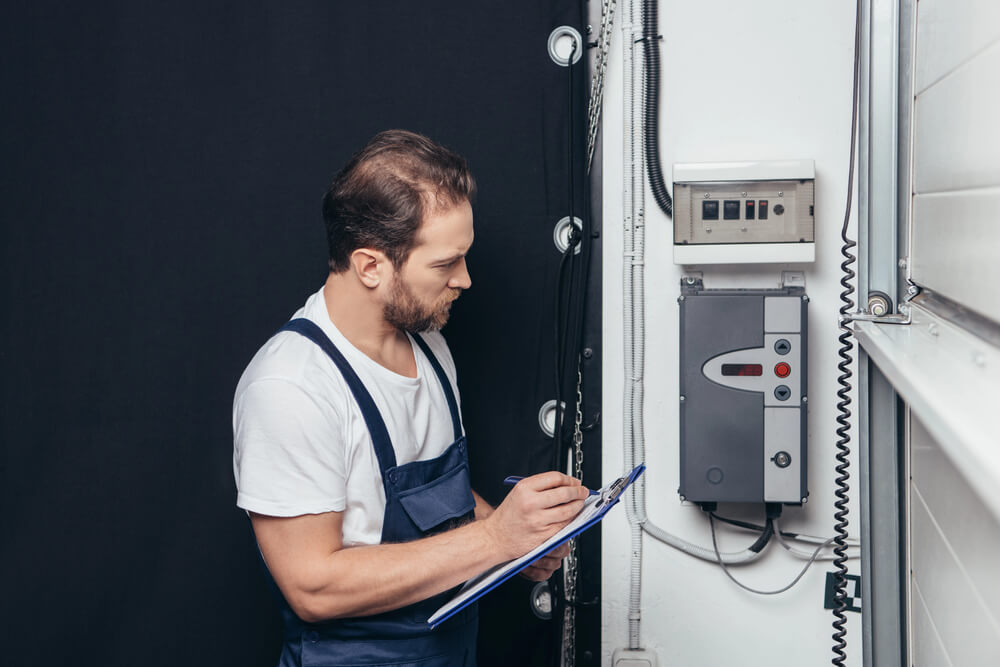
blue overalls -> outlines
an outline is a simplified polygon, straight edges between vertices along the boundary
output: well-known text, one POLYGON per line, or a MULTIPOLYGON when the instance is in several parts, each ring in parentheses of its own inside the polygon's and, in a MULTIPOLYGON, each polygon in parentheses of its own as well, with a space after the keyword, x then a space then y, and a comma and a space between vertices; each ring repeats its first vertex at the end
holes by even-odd
MULTIPOLYGON (((448 529, 473 518, 474 502, 471 490, 465 438, 462 431, 456 398, 446 374, 426 343, 418 334, 413 337, 432 365, 446 396, 454 428, 455 441, 437 458, 398 466, 386 426, 371 396, 345 358, 316 324, 306 319, 295 319, 286 324, 281 330, 297 332, 319 345, 338 367, 357 401, 369 430, 380 469, 386 500, 381 543, 411 541, 448 529)), ((279 591, 278 596, 285 627, 283 647, 279 667, 319 667, 377 665, 435 667, 449 665, 474 665, 478 622, 477 608, 473 605, 433 630, 428 629, 426 620, 453 595, 450 591, 403 608, 372 616, 332 620, 316 624, 304 622, 295 615, 279 591)))

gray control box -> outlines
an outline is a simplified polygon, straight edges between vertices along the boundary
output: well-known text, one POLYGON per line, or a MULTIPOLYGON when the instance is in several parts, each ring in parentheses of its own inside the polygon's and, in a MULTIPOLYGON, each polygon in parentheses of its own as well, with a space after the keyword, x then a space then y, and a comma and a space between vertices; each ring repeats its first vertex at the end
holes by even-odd
POLYGON ((807 496, 807 297, 800 286, 777 289, 705 289, 699 279, 689 284, 682 280, 680 307, 680 496, 691 502, 769 502, 800 504, 807 496))

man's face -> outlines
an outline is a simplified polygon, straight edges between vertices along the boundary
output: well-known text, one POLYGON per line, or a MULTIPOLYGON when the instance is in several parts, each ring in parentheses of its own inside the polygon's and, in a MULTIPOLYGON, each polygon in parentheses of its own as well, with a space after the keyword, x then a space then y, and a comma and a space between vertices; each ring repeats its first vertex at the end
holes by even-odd
POLYGON ((464 259, 474 239, 472 209, 467 200, 447 209, 433 211, 427 214, 418 231, 416 244, 403 266, 394 272, 388 297, 383 309, 385 320, 396 328, 411 332, 417 332, 440 329, 448 320, 451 304, 463 290, 471 287, 471 280, 464 259))

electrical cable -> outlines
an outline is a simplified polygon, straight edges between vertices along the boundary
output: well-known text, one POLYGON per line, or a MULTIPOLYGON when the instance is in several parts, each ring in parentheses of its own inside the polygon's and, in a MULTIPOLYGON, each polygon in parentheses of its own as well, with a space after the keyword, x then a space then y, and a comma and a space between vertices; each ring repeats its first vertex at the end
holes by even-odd
MULTIPOLYGON (((564 424, 564 410, 562 396, 565 368, 566 345, 569 333, 569 322, 573 293, 572 286, 565 298, 565 306, 563 305, 564 278, 567 265, 572 270, 578 240, 573 233, 575 229, 574 203, 575 195, 574 179, 573 122, 574 109, 573 86, 573 60, 578 47, 577 40, 571 37, 571 48, 566 63, 568 74, 568 109, 567 166, 568 182, 567 187, 570 229, 567 239, 567 245, 560 260, 556 283, 554 322, 554 379, 555 407, 553 427, 553 439, 550 468, 557 471, 561 468, 564 446, 563 428, 564 424)), ((560 620, 553 624, 550 647, 550 662, 562 662, 564 635, 565 592, 562 571, 556 571, 549 579, 552 608, 551 618, 560 620)))
POLYGON ((567 59, 566 66, 569 73, 568 96, 569 119, 568 126, 568 203, 570 224, 566 248, 561 257, 557 279, 555 298, 555 365, 555 407, 551 469, 556 470, 560 469, 563 452, 563 440, 564 412, 562 397, 562 389, 565 372, 566 341, 569 329, 568 323, 571 307, 570 302, 572 293, 567 297, 565 306, 567 326, 563 328, 563 277, 567 263, 572 264, 575 257, 576 246, 581 239, 575 232, 574 201, 575 197, 574 177, 573 124, 574 107, 573 88, 573 60, 578 47, 577 40, 571 37, 571 49, 567 59))
POLYGON ((727 565, 723 561, 718 549, 714 519, 713 514, 709 512, 709 520, 711 529, 713 548, 716 555, 716 561, 728 578, 741 588, 755 594, 762 595, 776 595, 785 592, 790 589, 798 583, 812 564, 819 558, 820 551, 828 544, 834 542, 837 538, 830 538, 826 544, 818 546, 811 558, 793 580, 788 584, 780 589, 767 591, 756 589, 746 585, 735 578, 729 570, 727 565))
MULTIPOLYGON (((788 544, 784 535, 779 531, 776 520, 775 531, 775 536, 779 544, 793 556, 801 558, 810 559, 814 556, 808 551, 802 551, 788 544)), ((816 560, 833 560, 837 557, 836 554, 824 554, 819 556, 816 560)), ((847 559, 856 559, 860 558, 860 552, 848 554, 847 559)), ((825 548, 825 545, 836 539, 835 537, 827 540, 820 545, 820 548, 825 548)))
POLYGON ((555 390, 555 408, 553 430, 553 447, 552 458, 550 466, 552 470, 560 470, 563 454, 563 444, 564 410, 562 398, 562 388, 564 380, 564 359, 569 327, 563 325, 564 320, 563 313, 565 309, 567 321, 569 314, 569 304, 563 305, 564 279, 567 265, 571 267, 574 253, 574 245, 569 245, 561 256, 557 277, 555 300, 555 317, 554 336, 555 358, 554 370, 555 390))
MULTIPOLYGON (((550 469, 562 471, 569 446, 565 432, 565 418, 566 408, 563 404, 564 387, 568 378, 569 364, 575 360, 580 393, 584 391, 582 353, 587 305, 586 295, 591 261, 590 215, 586 209, 577 217, 576 205, 578 165, 576 156, 577 104, 575 78, 580 70, 574 66, 575 55, 583 46, 571 37, 571 48, 566 61, 568 84, 567 163, 568 224, 567 243, 560 260, 556 284, 554 336, 555 356, 555 405, 553 439, 550 469)), ((550 580, 553 607, 552 618, 563 618, 565 608, 597 607, 599 600, 566 599, 561 572, 557 572, 550 580)), ((563 636, 564 628, 562 623, 553 628, 553 657, 564 662, 562 654, 565 650, 567 641, 572 645, 572 637, 568 640, 563 636)), ((584 201, 589 201, 588 184, 584 180, 583 189, 584 201)), ((577 552, 577 572, 580 573, 580 554, 577 552)), ((583 594, 578 580, 576 596, 583 594)))
MULTIPOLYGON (((826 542, 829 538, 803 534, 785 530, 778 533, 783 538, 807 543, 820 544, 826 542)), ((764 526, 722 516, 716 513, 714 518, 718 521, 742 528, 749 531, 762 532, 765 528, 764 526)), ((847 541, 849 547, 860 547, 860 539, 852 538, 847 541)))
POLYGON ((642 41, 645 60, 645 96, 643 109, 644 143, 647 170, 651 191, 659 207, 668 217, 672 216, 672 200, 664 182, 659 153, 659 124, 658 119, 660 83, 660 63, 658 25, 657 0, 642 0, 642 41))
POLYGON ((853 353, 853 331, 848 325, 847 315, 855 310, 852 281, 856 274, 850 267, 857 260, 850 250, 858 244, 847 236, 853 198, 855 154, 856 155, 861 38, 862 0, 856 0, 856 9, 851 118, 850 155, 845 213, 841 234, 843 245, 840 251, 843 257, 840 299, 844 305, 840 308, 839 362, 837 367, 841 374, 836 378, 840 388, 837 392, 837 442, 834 515, 834 565, 835 573, 832 646, 833 654, 832 665, 843 667, 846 657, 846 592, 849 485, 850 430, 852 377, 853 353))
MULTIPOLYGON (((716 552, 709 548, 703 548, 664 531, 647 520, 640 525, 641 532, 645 533, 657 540, 690 556, 711 562, 717 562, 716 552)), ((720 556, 727 565, 742 565, 750 563, 760 558, 764 552, 762 548, 756 551, 752 550, 756 543, 750 547, 737 552, 721 552, 720 556)))

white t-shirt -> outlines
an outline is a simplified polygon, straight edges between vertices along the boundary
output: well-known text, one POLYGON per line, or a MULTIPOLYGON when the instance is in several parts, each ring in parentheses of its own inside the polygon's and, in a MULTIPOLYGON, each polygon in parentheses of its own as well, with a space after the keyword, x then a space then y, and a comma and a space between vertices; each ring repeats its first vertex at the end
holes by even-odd
MULTIPOLYGON (((233 406, 234 466, 239 508, 265 515, 287 517, 343 510, 343 545, 379 544, 385 507, 385 496, 380 470, 366 422, 341 372, 318 345, 295 331, 277 333, 256 354, 238 383, 233 406)), ((387 427, 398 465, 439 457, 454 441, 454 431, 445 393, 430 362, 410 337, 419 375, 414 379, 389 371, 352 345, 331 322, 321 287, 294 316, 315 321, 345 357, 371 395, 387 427)), ((435 332, 422 335, 448 377, 458 400, 455 365, 442 334, 435 332)))

